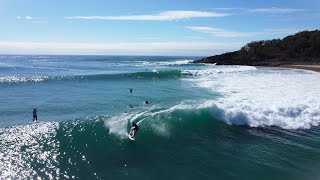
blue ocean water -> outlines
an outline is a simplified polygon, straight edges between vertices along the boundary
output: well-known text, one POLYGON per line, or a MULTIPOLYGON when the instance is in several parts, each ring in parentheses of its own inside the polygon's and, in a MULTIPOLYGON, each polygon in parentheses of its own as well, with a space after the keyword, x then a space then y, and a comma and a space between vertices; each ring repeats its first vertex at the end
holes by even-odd
POLYGON ((276 68, 241 66, 220 66, 188 63, 198 57, 128 56, 25 56, 1 55, 0 62, 0 178, 23 179, 27 178, 60 179, 193 179, 288 179, 319 179, 320 157, 320 130, 318 126, 320 121, 320 98, 318 94, 320 75, 310 71, 276 68), (131 121, 139 124, 139 130, 133 142, 127 136, 131 121), (32 123, 32 111, 35 107, 38 111, 39 123, 32 123), (129 108, 130 103, 134 109, 129 108))

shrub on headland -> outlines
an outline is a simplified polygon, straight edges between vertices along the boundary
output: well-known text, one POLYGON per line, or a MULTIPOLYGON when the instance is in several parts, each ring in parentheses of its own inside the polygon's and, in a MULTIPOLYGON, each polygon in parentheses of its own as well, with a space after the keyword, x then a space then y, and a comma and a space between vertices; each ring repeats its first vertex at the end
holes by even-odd
POLYGON ((193 62, 196 63, 215 63, 218 65, 243 65, 266 66, 293 65, 296 64, 320 64, 320 33, 319 29, 314 31, 303 31, 298 33, 294 35, 288 36, 282 39, 264 40, 258 41, 254 41, 247 44, 239 50, 234 52, 231 52, 204 58, 193 62))

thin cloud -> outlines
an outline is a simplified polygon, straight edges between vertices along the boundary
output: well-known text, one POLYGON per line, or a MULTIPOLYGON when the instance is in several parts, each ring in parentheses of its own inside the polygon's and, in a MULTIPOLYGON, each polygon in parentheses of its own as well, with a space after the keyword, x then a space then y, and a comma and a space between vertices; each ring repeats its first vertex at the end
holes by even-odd
POLYGON ((249 9, 246 11, 253 13, 260 13, 277 14, 286 14, 293 13, 297 12, 304 11, 303 9, 285 8, 271 7, 273 8, 261 8, 253 9, 249 9))
POLYGON ((227 11, 242 10, 247 10, 247 8, 235 7, 231 7, 227 8, 211 8, 212 10, 227 11))
POLYGON ((184 38, 191 39, 203 39, 205 37, 195 36, 188 36, 184 38))
POLYGON ((30 16, 23 16, 25 17, 20 16, 16 16, 17 19, 22 20, 33 20, 34 18, 30 16))
POLYGON ((244 45, 244 43, 240 43, 196 42, 163 42, 141 43, 70 43, 48 42, 24 42, 4 41, 0 41, 0 53, 9 54, 68 54, 73 55, 80 54, 95 55, 99 54, 104 55, 210 55, 234 50, 238 49, 244 45))
POLYGON ((16 16, 16 20, 17 19, 21 21, 27 21, 31 23, 38 24, 44 24, 49 22, 45 20, 45 18, 38 17, 26 16, 16 16))
POLYGON ((253 32, 247 33, 249 32, 243 32, 229 31, 224 29, 218 28, 206 27, 190 26, 189 26, 185 28, 187 28, 194 31, 198 31, 198 32, 211 34, 217 37, 231 38, 248 37, 252 37, 257 35, 257 33, 253 32))
POLYGON ((142 40, 160 40, 160 38, 154 37, 140 37, 142 38, 137 38, 135 39, 142 40))
POLYGON ((151 21, 167 21, 178 20, 194 18, 218 17, 224 17, 230 15, 226 13, 205 12, 201 11, 166 11, 157 14, 145 15, 139 15, 119 16, 80 16, 64 17, 67 19, 86 19, 91 20, 89 19, 98 20, 122 20, 151 21))
POLYGON ((298 12, 305 11, 305 9, 285 8, 276 7, 258 8, 251 8, 253 9, 247 8, 235 7, 231 7, 229 8, 210 8, 213 10, 228 12, 231 12, 232 14, 237 13, 256 13, 273 14, 287 14, 294 13, 298 12))
POLYGON ((185 28, 187 28, 191 30, 203 33, 211 34, 217 37, 230 38, 252 37, 254 37, 260 35, 283 35, 294 34, 302 30, 303 29, 297 29, 291 28, 293 29, 287 28, 281 28, 275 29, 277 28, 269 29, 265 29, 261 31, 257 32, 242 32, 230 31, 223 29, 220 28, 206 27, 189 26, 185 28))

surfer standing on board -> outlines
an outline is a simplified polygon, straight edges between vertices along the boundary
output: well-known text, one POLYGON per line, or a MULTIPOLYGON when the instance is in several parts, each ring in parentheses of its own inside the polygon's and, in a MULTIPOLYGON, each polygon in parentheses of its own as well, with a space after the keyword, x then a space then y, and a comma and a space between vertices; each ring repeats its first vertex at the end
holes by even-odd
POLYGON ((37 111, 35 107, 33 110, 33 120, 31 121, 36 122, 37 122, 37 111))
POLYGON ((133 138, 138 130, 139 129, 138 125, 134 122, 133 121, 130 130, 131 128, 131 130, 129 135, 133 138))

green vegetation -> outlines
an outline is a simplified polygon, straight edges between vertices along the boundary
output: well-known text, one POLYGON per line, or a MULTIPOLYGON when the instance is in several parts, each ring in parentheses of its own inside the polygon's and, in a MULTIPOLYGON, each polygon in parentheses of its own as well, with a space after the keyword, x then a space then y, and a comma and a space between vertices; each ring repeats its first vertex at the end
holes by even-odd
POLYGON ((303 64, 305 65, 320 64, 320 33, 319 29, 314 31, 306 31, 300 32, 294 35, 288 36, 281 40, 282 39, 267 40, 250 42, 243 47, 240 50, 219 55, 204 58, 193 62, 197 63, 217 63, 217 65, 243 65, 266 66, 273 66, 286 65, 303 64))

